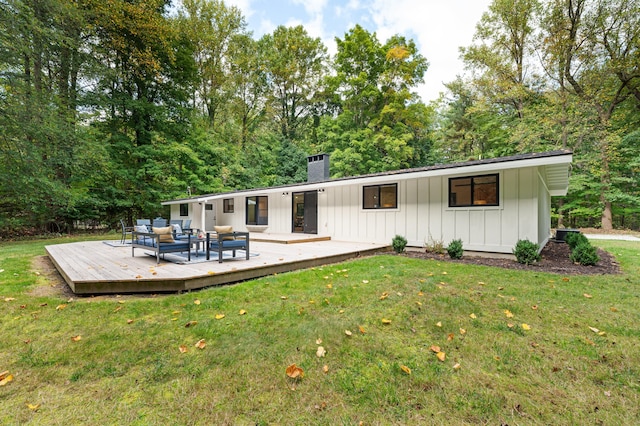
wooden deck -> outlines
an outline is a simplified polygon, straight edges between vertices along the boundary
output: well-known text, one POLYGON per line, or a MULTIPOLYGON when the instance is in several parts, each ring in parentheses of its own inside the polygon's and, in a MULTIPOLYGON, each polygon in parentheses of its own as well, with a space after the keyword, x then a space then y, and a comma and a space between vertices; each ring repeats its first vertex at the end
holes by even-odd
POLYGON ((162 260, 156 265, 155 257, 147 255, 143 249, 136 249, 134 258, 130 246, 110 246, 101 241, 81 242, 46 246, 47 253, 74 293, 81 295, 102 294, 180 292, 246 280, 269 275, 333 263, 389 249, 388 245, 331 241, 315 241, 311 238, 288 238, 282 237, 269 242, 251 240, 251 257, 247 261, 243 255, 220 263, 216 260, 182 264, 162 260), (298 243, 292 245, 289 241, 294 241, 298 243))

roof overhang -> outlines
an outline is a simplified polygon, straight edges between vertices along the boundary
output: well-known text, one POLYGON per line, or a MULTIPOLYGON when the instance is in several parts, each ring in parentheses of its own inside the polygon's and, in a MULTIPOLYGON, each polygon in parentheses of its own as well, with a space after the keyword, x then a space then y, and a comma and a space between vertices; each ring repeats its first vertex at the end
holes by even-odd
POLYGON ((533 167, 540 167, 542 171, 542 176, 552 196, 559 196, 566 195, 568 188, 569 175, 572 159, 572 153, 568 151, 557 151, 548 153, 525 155, 442 165, 415 169, 409 169, 359 176, 335 179, 320 182, 293 184, 267 188, 244 190, 224 193, 212 194, 163 202, 162 205, 172 205, 186 203, 208 203, 220 199, 228 198, 239 195, 246 196, 266 195, 281 192, 297 192, 318 190, 355 184, 362 185, 391 183, 409 179, 448 176, 461 176, 495 172, 499 171, 533 167))

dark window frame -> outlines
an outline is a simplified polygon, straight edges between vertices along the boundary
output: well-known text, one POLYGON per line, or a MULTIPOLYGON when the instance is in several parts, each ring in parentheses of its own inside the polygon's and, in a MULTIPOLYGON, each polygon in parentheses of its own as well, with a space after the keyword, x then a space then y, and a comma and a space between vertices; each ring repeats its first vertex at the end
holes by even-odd
POLYGON ((179 206, 179 213, 181 217, 185 217, 189 216, 189 205, 186 203, 181 203, 179 206))
POLYGON ((385 184, 371 185, 363 186, 362 191, 362 206, 363 210, 379 210, 398 209, 398 186, 397 182, 392 184, 385 184), (380 200, 381 198, 381 191, 383 187, 394 187, 394 201, 393 206, 385 207, 378 203, 373 206, 375 207, 366 207, 366 194, 367 190, 373 189, 377 189, 377 199, 380 200))
POLYGON ((246 197, 245 202, 245 208, 246 212, 245 219, 245 225, 268 225, 268 196, 252 196, 250 197, 246 197), (266 202, 266 216, 260 216, 260 208, 259 210, 260 203, 260 199, 264 199, 266 202), (249 219, 251 209, 255 209, 254 213, 255 221, 250 222, 249 219), (250 205, 249 200, 254 200, 256 204, 250 205))
POLYGON ((234 213, 234 198, 225 198, 227 199, 223 199, 223 213, 234 213))
POLYGON ((500 174, 497 173, 490 174, 458 177, 454 178, 449 178, 448 183, 448 208, 471 207, 493 207, 500 206, 500 174), (475 184, 475 179, 482 178, 486 178, 489 177, 495 177, 495 203, 476 204, 474 197, 475 192, 474 188, 475 184), (452 191, 452 186, 455 180, 470 179, 470 204, 459 204, 455 203, 452 191))

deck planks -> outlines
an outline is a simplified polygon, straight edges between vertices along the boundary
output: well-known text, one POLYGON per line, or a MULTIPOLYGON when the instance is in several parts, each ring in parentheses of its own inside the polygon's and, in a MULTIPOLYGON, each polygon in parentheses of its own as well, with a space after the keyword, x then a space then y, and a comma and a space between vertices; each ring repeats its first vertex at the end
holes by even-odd
POLYGON ((198 263, 178 264, 162 260, 157 266, 155 257, 147 255, 143 249, 136 249, 132 258, 130 246, 114 247, 99 241, 72 243, 46 246, 47 253, 75 294, 106 294, 178 292, 241 281, 258 277, 337 262, 360 256, 387 250, 389 245, 365 243, 342 242, 330 240, 317 241, 313 240, 288 239, 283 237, 280 241, 273 242, 251 241, 251 252, 259 254, 247 260, 243 256, 220 263, 216 260, 198 263), (281 241, 295 241, 297 244, 285 243, 281 241))

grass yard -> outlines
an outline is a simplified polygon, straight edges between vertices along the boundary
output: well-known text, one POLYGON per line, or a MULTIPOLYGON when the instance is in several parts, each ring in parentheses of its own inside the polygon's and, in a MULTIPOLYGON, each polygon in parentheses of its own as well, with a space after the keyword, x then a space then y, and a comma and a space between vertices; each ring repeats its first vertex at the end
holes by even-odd
POLYGON ((0 244, 0 340, 0 371, 8 371, 13 380, 0 382, 0 424, 216 424, 251 425, 284 424, 348 425, 403 424, 640 424, 640 243, 594 241, 616 255, 625 273, 617 276, 570 276, 514 271, 384 255, 180 295, 72 298, 36 295, 51 284, 33 269, 33 260, 51 240, 0 244), (290 379, 284 371, 294 363, 305 372, 302 379, 290 379))

